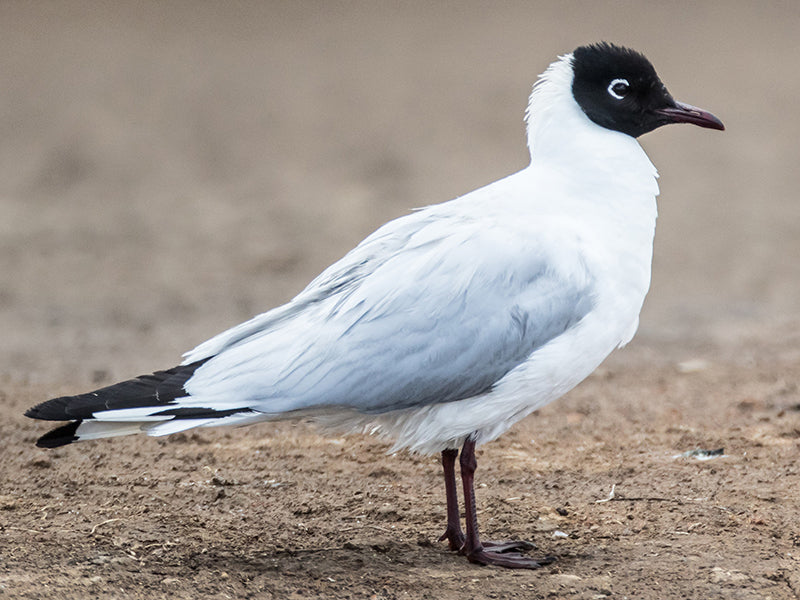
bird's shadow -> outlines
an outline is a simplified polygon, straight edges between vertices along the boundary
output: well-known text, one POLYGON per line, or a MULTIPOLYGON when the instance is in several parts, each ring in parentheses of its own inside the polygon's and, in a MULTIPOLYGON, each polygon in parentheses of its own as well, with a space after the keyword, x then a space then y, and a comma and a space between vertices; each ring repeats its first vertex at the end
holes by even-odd
MULTIPOLYGON (((376 540, 370 543, 358 543, 348 542, 339 545, 299 548, 295 549, 254 547, 248 551, 240 552, 214 548, 187 557, 187 563, 192 569, 259 574, 271 573, 289 577, 296 576, 341 579, 358 575, 361 579, 372 573, 377 577, 384 577, 394 571, 407 573, 410 568, 416 569, 420 568, 450 572, 495 569, 473 564, 457 553, 435 543, 411 543, 376 540)), ((579 557, 569 554, 558 554, 556 563, 546 569, 559 571, 579 557)), ((533 550, 531 556, 536 557, 541 551, 533 550)), ((502 572, 507 569, 496 569, 502 572)))

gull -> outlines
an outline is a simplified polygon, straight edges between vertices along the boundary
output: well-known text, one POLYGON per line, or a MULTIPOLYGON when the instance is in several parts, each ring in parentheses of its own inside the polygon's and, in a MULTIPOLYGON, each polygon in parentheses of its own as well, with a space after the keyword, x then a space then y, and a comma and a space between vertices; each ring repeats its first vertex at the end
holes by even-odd
POLYGON ((369 432, 394 441, 392 451, 403 449, 424 454, 441 453, 445 481, 447 524, 441 540, 476 564, 535 569, 555 559, 528 557, 529 541, 481 542, 478 530, 474 489, 475 447, 494 440, 519 420, 566 393, 593 372, 612 351, 632 340, 649 285, 656 214, 657 171, 635 138, 669 123, 687 123, 723 131, 722 121, 708 112, 674 100, 647 59, 635 51, 605 42, 580 47, 554 61, 534 84, 525 116, 531 163, 522 170, 451 201, 425 207, 383 225, 315 279, 291 301, 217 335, 185 354, 181 365, 79 395, 55 398, 27 410, 27 417, 68 422, 39 438, 37 446, 51 448, 79 441, 138 433, 159 436, 194 428, 310 417, 330 432, 369 432), (461 528, 455 467, 458 460, 463 487, 466 531, 461 528))

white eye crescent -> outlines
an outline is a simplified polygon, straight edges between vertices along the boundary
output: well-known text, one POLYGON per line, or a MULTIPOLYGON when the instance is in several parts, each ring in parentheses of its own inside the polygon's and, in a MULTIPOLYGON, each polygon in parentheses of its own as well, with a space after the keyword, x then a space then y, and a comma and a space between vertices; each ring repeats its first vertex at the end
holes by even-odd
POLYGON ((626 96, 628 92, 630 87, 629 83, 626 79, 620 78, 612 80, 607 89, 608 93, 613 97, 618 100, 622 100, 626 96))

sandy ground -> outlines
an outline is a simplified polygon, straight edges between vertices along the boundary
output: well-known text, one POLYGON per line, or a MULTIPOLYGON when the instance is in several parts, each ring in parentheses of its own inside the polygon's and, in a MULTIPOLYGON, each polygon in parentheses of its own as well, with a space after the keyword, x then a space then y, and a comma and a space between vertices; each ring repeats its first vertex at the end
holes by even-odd
POLYGON ((800 89, 800 10, 795 3, 504 3, 500 4, 166 3, 0 3, 0 435, 0 598, 704 598, 780 599, 800 597, 800 470, 796 463, 800 434, 800 222, 797 100, 800 89), (96 442, 44 453, 32 444, 45 427, 22 418, 23 409, 51 396, 80 391, 177 363, 181 353, 221 330, 291 297, 317 273, 381 223, 414 207, 445 200, 522 168, 527 160, 521 117, 532 81, 555 55, 600 38, 630 45, 648 54, 675 97, 716 112, 729 128, 724 134, 687 127, 665 128, 641 140, 663 176, 653 281, 637 338, 569 396, 528 418, 479 454, 478 497, 482 529, 489 538, 527 537, 558 562, 536 573, 473 567, 435 540, 444 528, 443 488, 437 458, 385 454, 386 446, 371 438, 326 439, 303 423, 96 442), (678 456, 693 449, 721 449, 725 456, 706 461, 678 456))

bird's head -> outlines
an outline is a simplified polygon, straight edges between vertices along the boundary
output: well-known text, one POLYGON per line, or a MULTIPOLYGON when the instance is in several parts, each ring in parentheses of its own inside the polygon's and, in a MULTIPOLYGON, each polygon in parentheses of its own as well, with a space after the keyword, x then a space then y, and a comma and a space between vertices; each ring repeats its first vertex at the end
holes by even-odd
POLYGON ((641 54, 633 50, 606 43, 578 47, 571 55, 572 73, 572 94, 578 105, 590 120, 602 127, 636 137, 669 123, 689 123, 712 129, 723 130, 724 126, 719 119, 707 111, 675 101, 661 81, 651 63, 641 54))

